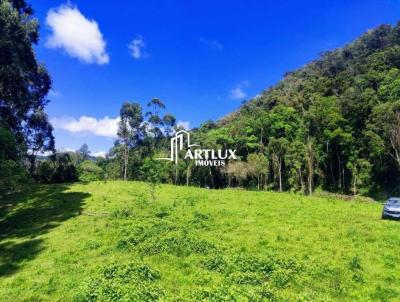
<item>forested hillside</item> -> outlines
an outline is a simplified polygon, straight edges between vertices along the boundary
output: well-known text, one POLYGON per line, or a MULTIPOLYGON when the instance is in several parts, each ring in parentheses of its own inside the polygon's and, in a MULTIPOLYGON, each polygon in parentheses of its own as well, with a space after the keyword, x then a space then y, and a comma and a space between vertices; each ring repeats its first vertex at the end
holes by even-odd
MULTIPOLYGON (((203 140, 227 147, 236 148, 244 161, 253 153, 261 153, 269 163, 268 167, 259 173, 266 175, 264 182, 279 190, 289 189, 310 192, 317 186, 328 190, 349 193, 371 193, 379 191, 394 193, 399 191, 400 141, 400 26, 383 25, 366 33, 358 39, 342 48, 323 53, 320 58, 293 72, 288 72, 276 86, 268 89, 255 98, 243 104, 239 110, 225 117, 215 125, 209 124, 202 127, 198 131, 203 140)), ((237 172, 236 163, 225 171, 239 182, 243 175, 237 172)))

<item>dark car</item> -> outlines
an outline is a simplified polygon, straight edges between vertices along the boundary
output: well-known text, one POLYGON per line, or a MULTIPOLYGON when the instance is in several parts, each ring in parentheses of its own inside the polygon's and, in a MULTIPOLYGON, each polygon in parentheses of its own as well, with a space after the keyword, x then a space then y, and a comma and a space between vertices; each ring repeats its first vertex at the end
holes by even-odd
POLYGON ((396 197, 390 197, 386 202, 383 209, 382 215, 382 219, 400 219, 400 198, 396 197))

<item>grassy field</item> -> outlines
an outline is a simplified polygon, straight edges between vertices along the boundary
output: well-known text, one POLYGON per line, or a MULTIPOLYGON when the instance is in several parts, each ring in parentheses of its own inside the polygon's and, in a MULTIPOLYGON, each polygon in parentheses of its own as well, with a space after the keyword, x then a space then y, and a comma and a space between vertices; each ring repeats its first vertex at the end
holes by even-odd
POLYGON ((380 220, 382 205, 377 203, 361 203, 328 198, 306 197, 286 193, 252 192, 236 190, 211 190, 164 185, 157 189, 156 201, 150 201, 148 184, 136 182, 96 182, 85 184, 39 186, 28 193, 20 194, 0 203, 0 301, 236 301, 400 301, 400 222, 380 220))

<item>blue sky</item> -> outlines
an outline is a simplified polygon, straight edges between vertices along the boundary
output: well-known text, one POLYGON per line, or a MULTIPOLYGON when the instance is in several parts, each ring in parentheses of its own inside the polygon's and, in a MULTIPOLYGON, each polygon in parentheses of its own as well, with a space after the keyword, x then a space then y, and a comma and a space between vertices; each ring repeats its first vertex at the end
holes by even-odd
POLYGON ((285 72, 298 68, 317 57, 320 52, 343 46, 366 31, 383 23, 394 24, 400 19, 400 2, 395 0, 357 1, 177 1, 74 1, 35 0, 30 1, 41 24, 41 40, 36 49, 38 59, 45 63, 53 79, 53 89, 47 111, 55 127, 56 148, 76 149, 86 141, 93 153, 109 150, 114 140, 116 119, 123 101, 134 101, 145 105, 152 97, 158 97, 166 103, 168 112, 174 114, 178 120, 193 127, 208 119, 217 119, 236 109, 244 99, 250 98, 279 81, 285 72))

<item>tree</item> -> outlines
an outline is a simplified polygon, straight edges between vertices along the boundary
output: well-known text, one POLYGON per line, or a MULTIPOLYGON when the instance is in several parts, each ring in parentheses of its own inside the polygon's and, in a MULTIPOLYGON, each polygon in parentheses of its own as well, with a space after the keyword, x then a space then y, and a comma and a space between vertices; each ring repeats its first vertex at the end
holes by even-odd
POLYGON ((248 172, 247 167, 245 163, 241 161, 231 161, 226 167, 225 165, 224 173, 228 175, 228 187, 232 187, 232 180, 235 179, 237 180, 239 186, 241 185, 248 175, 248 172))
POLYGON ((391 153, 390 153, 395 160, 399 168, 400 168, 400 112, 395 112, 393 118, 390 129, 389 130, 389 139, 392 151, 391 153))
POLYGON ((80 158, 80 160, 81 162, 85 161, 89 158, 91 151, 90 151, 88 146, 85 142, 79 149, 77 153, 79 154, 80 158))
POLYGON ((165 114, 163 118, 163 123, 165 127, 165 133, 167 138, 171 136, 172 132, 172 130, 176 125, 176 119, 173 115, 169 114, 165 114))
POLYGON ((292 191, 300 191, 304 193, 306 191, 305 184, 305 180, 304 180, 306 172, 306 147, 304 143, 300 140, 296 140, 290 144, 286 153, 285 157, 285 161, 288 178, 288 183, 292 191))
POLYGON ((123 180, 127 180, 127 176, 129 157, 129 149, 139 144, 142 134, 142 125, 143 119, 141 106, 136 103, 131 103, 125 102, 122 106, 120 113, 120 119, 118 133, 121 145, 123 146, 123 171, 122 169, 123 180))
POLYGON ((52 183, 54 180, 54 176, 56 171, 56 167, 52 164, 50 160, 46 160, 44 161, 39 163, 36 173, 36 179, 41 183, 52 183))
POLYGON ((262 181, 263 176, 266 180, 269 172, 269 162, 268 160, 263 154, 259 153, 253 153, 248 155, 247 162, 248 167, 247 170, 249 175, 254 176, 257 178, 257 189, 260 190, 260 184, 262 181))
POLYGON ((161 161, 155 160, 151 157, 147 157, 144 161, 140 171, 143 179, 149 183, 149 189, 150 197, 153 202, 156 200, 156 190, 160 183, 166 180, 168 172, 168 168, 167 164, 161 161))
POLYGON ((46 97, 51 87, 51 79, 45 67, 36 61, 33 45, 37 44, 39 36, 38 22, 33 16, 33 9, 23 0, 11 0, 9 1, 0 1, 0 193, 9 193, 27 185, 28 181, 25 165, 27 158, 30 163, 30 173, 34 174, 36 155, 43 152, 54 151, 54 138, 52 134, 52 128, 44 111, 48 101, 46 97))
POLYGON ((307 140, 305 147, 305 159, 307 166, 307 176, 308 190, 308 194, 311 195, 313 191, 313 184, 315 165, 316 158, 315 147, 315 143, 313 138, 308 137, 307 140))
POLYGON ((371 165, 367 160, 354 157, 347 164, 352 173, 352 189, 351 189, 354 196, 358 193, 359 189, 367 189, 368 185, 370 181, 370 177, 369 177, 371 170, 371 165))
POLYGON ((52 133, 53 128, 51 124, 49 123, 47 115, 45 112, 39 109, 33 113, 28 121, 27 126, 25 129, 25 139, 29 154, 28 156, 30 161, 30 174, 33 175, 34 173, 36 156, 39 153, 45 154, 47 152, 55 153, 55 142, 54 137, 52 133))
MULTIPOLYGON (((37 62, 33 47, 38 41, 38 21, 32 16, 33 10, 22 0, 16 0, 12 1, 0 1, 0 88, 0 120, 5 128, 12 130, 11 131, 15 136, 18 144, 28 144, 32 143, 32 138, 25 135, 33 135, 29 129, 33 124, 38 127, 35 131, 39 130, 45 124, 39 125, 36 123, 45 123, 44 119, 38 120, 39 116, 44 117, 43 109, 47 105, 48 101, 46 97, 51 87, 51 79, 45 67, 37 62)), ((52 129, 47 125, 40 134, 41 138, 34 139, 34 145, 35 149, 41 150, 40 141, 45 142, 53 140, 52 135, 52 129)), ((29 150, 29 145, 25 150, 29 150)))
POLYGON ((87 181, 85 182, 100 180, 104 178, 104 172, 102 168, 98 166, 95 162, 88 160, 87 160, 83 162, 78 166, 79 178, 82 181, 87 181))
POLYGON ((54 182, 64 183, 67 182, 74 182, 79 180, 79 177, 77 169, 73 162, 70 154, 68 153, 59 153, 55 155, 55 162, 56 168, 53 179, 54 182))
POLYGON ((151 109, 145 114, 147 118, 148 116, 148 122, 150 125, 150 132, 154 134, 153 135, 156 140, 162 137, 162 130, 159 128, 165 124, 159 114, 161 109, 165 109, 165 105, 161 100, 157 98, 153 98, 152 100, 148 102, 147 106, 151 109))
POLYGON ((286 138, 272 138, 270 141, 268 146, 269 154, 271 154, 272 161, 273 165, 274 174, 275 176, 278 180, 279 187, 279 191, 282 192, 283 188, 282 179, 283 159, 288 147, 289 143, 286 138))

